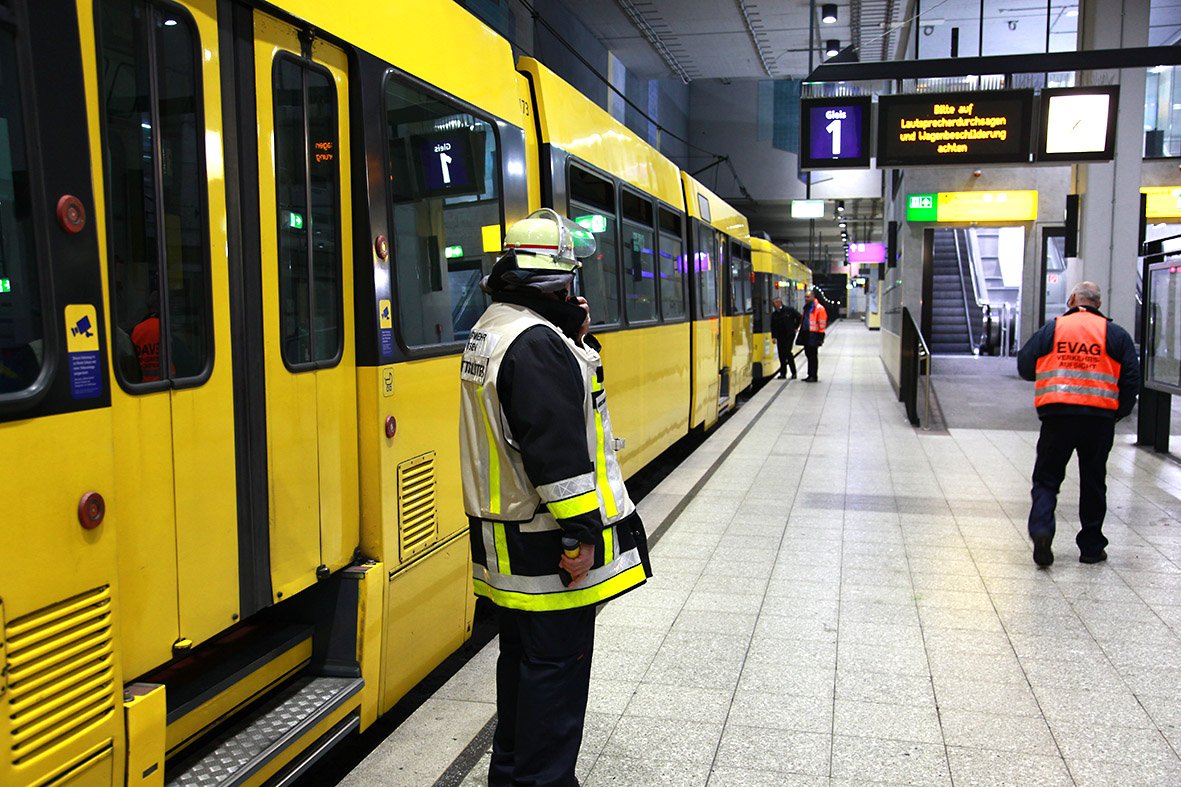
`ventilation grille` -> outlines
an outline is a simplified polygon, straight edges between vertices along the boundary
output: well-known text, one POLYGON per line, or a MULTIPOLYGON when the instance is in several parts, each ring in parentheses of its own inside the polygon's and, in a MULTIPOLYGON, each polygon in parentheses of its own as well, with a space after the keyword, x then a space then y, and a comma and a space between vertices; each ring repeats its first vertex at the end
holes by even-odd
POLYGON ((63 744, 68 744, 111 716, 114 710, 113 654, 110 589, 102 587, 14 620, 5 627, 7 646, 7 706, 12 730, 10 758, 13 766, 23 766, 63 744))
POLYGON ((435 453, 431 452, 399 464, 397 469, 398 489, 400 558, 404 560, 428 547, 437 540, 436 480, 435 475, 435 453))

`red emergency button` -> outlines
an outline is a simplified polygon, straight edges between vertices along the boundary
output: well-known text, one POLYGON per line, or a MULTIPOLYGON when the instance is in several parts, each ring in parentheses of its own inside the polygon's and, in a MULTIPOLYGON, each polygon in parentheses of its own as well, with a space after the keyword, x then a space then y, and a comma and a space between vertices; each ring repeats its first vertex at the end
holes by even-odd
POLYGON ((374 242, 375 252, 379 259, 384 260, 388 258, 389 254, 389 246, 387 238, 383 235, 377 235, 374 242))
POLYGON ((78 507, 79 520, 82 527, 89 530, 98 527, 103 521, 105 514, 105 502, 101 494, 94 492, 88 492, 81 497, 78 507))
POLYGON ((387 437, 392 439, 395 435, 397 430, 397 424, 394 416, 390 415, 385 419, 385 433, 387 437))
POLYGON ((82 231, 86 223, 86 212, 81 200, 75 196, 67 194, 60 197, 56 207, 57 218, 62 229, 68 233, 75 234, 82 231))

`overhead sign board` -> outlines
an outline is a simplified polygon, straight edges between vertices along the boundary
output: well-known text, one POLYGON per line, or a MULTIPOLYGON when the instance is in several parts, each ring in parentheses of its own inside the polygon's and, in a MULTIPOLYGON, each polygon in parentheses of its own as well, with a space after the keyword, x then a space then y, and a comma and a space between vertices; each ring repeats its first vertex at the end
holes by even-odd
POLYGON ((859 243, 849 243, 848 259, 849 263, 872 264, 884 263, 886 258, 886 249, 884 244, 879 242, 859 243))
POLYGON ((984 91, 913 95, 882 96, 879 101, 877 163, 879 167, 900 167, 914 165, 943 164, 1021 163, 1030 161, 1031 152, 1030 134, 1033 92, 1028 90, 984 91))
POLYGON ((1116 118, 1119 90, 1119 85, 1095 87, 1044 89, 1040 97, 1040 132, 1035 156, 1038 161, 1101 161, 1113 159, 1116 118))
POLYGON ((825 205, 823 200, 791 200, 791 217, 795 219, 809 219, 824 218, 825 205))
POLYGON ((867 168, 870 162, 871 96, 847 96, 846 97, 801 99, 801 128, 800 169, 867 168))
POLYGON ((1014 191, 980 191, 907 194, 906 214, 908 222, 971 223, 976 222, 1020 222, 1036 220, 1038 208, 1038 192, 1033 190, 1014 191))
POLYGON ((1144 187, 1140 189, 1141 193, 1146 195, 1146 219, 1181 218, 1181 186, 1164 186, 1162 187, 1144 187))

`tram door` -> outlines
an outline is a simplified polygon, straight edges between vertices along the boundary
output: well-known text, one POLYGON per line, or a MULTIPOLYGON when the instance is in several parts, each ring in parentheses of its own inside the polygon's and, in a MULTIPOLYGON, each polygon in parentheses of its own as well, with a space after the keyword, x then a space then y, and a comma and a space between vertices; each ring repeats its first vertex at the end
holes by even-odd
POLYGON ((721 347, 720 289, 719 282, 722 268, 722 244, 717 231, 711 226, 699 221, 694 221, 694 251, 693 282, 695 310, 693 317, 693 410, 692 425, 703 424, 707 429, 717 421, 720 391, 721 347))
POLYGON ((279 601, 315 583, 317 576, 348 564, 358 543, 358 479, 355 353, 352 332, 353 290, 351 265, 346 260, 351 247, 347 59, 343 50, 259 11, 254 15, 259 160, 259 215, 268 470, 270 567, 273 601, 279 601))

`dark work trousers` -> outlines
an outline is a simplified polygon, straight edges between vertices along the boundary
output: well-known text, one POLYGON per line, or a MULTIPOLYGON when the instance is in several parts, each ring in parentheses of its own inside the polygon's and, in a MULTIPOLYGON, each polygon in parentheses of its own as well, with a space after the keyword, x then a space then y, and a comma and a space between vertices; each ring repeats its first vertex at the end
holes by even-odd
POLYGON ((1106 462, 1114 440, 1114 420, 1100 416, 1072 415, 1054 415, 1042 419, 1032 480, 1032 502, 1028 525, 1031 538, 1048 535, 1052 539, 1055 532, 1055 512, 1058 493, 1072 453, 1077 452, 1080 482, 1079 514, 1082 527, 1075 539, 1081 554, 1092 555, 1104 550, 1109 542, 1102 532, 1106 511, 1106 462))
POLYGON ((818 346, 805 345, 804 351, 807 361, 807 377, 813 379, 817 379, 818 365, 818 346))
POLYGON ((489 787, 576 787, 575 767, 582 739, 589 688, 594 635, 595 606, 549 612, 527 612, 501 608, 499 612, 500 651, 497 666, 497 718, 489 776, 489 787))
POLYGON ((786 374, 785 369, 789 369, 793 378, 797 375, 792 345, 790 337, 785 338, 778 338, 776 341, 780 365, 777 374, 782 376, 786 374))

